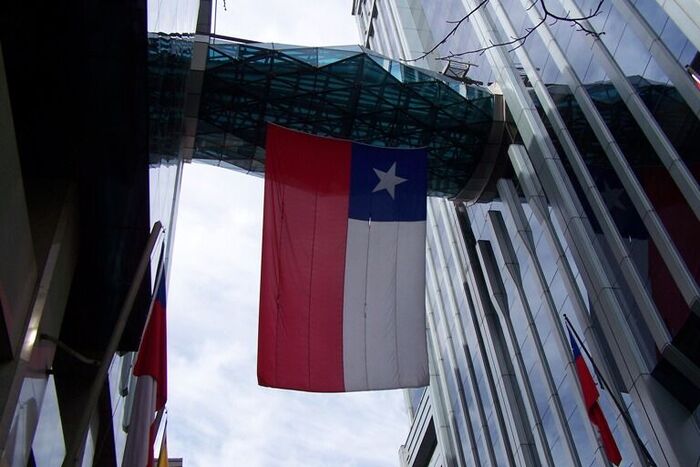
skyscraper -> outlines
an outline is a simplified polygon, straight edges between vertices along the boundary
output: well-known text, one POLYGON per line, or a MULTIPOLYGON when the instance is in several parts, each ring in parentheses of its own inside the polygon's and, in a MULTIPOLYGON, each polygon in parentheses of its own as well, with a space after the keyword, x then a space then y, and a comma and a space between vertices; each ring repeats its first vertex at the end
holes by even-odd
POLYGON ((413 424, 400 454, 403 465, 608 465, 599 431, 590 423, 571 353, 566 320, 581 339, 595 368, 602 408, 625 465, 695 465, 700 457, 699 374, 700 354, 697 347, 700 261, 693 245, 700 213, 695 136, 699 128, 700 94, 696 84, 700 55, 700 13, 689 2, 553 0, 542 2, 511 0, 502 2, 393 0, 353 1, 353 7, 364 46, 390 56, 414 62, 468 83, 482 85, 503 96, 506 116, 500 151, 484 170, 485 188, 457 199, 430 199, 427 256, 428 339, 433 373, 429 389, 407 393, 413 424))

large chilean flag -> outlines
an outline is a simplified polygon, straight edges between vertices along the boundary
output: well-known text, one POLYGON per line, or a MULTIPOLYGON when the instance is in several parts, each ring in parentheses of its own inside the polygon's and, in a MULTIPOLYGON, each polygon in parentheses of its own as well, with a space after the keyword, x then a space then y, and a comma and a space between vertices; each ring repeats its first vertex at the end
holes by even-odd
POLYGON ((267 132, 260 312, 258 343, 258 382, 263 386, 321 392, 336 392, 423 386, 428 384, 425 314, 425 253, 427 158, 425 150, 381 148, 334 139, 317 137, 268 124, 267 132))

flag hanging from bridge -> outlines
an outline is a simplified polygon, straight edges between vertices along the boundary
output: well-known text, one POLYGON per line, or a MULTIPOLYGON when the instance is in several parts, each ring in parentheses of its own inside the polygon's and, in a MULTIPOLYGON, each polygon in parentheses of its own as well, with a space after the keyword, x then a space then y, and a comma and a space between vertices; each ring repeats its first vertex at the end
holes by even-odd
POLYGON ((316 136, 268 125, 267 136, 259 333, 258 338, 258 382, 264 386, 320 392, 337 392, 424 386, 428 384, 425 313, 425 261, 427 154, 425 150, 383 148, 316 136))

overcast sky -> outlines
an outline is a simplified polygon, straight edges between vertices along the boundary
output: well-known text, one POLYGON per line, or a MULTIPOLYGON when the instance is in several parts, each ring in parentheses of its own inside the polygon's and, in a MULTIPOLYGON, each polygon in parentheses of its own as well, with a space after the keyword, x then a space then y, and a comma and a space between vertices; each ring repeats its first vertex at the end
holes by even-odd
MULTIPOLYGON (((401 391, 323 395, 258 388, 255 373, 260 260, 263 180, 258 178, 200 164, 185 166, 168 298, 169 363, 168 444, 170 457, 183 457, 186 466, 240 465, 252 466, 395 466, 399 464, 397 452, 407 435, 409 424, 401 391)), ((296 1, 226 0, 227 12, 219 0, 216 33, 261 41, 308 45, 344 45, 358 42, 350 0, 296 1)))

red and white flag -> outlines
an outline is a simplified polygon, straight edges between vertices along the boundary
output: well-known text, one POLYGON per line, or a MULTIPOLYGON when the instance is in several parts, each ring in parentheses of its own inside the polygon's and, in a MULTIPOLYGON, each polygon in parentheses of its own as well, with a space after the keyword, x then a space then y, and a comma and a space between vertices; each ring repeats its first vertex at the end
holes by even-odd
POLYGON ((618 466, 622 460, 620 452, 603 412, 599 404, 599 393, 587 365, 573 336, 569 330, 569 336, 574 358, 575 367, 581 387, 585 405, 587 409, 590 421, 598 430, 602 446, 609 461, 618 466))
POLYGON ((167 396, 167 352, 166 329, 166 301, 165 276, 160 281, 156 297, 139 349, 133 372, 137 379, 129 425, 126 445, 122 463, 123 467, 151 466, 153 459, 153 447, 155 440, 157 428, 154 423, 157 412, 165 407, 167 396))
POLYGON ((265 187, 259 333, 258 338, 258 382, 264 386, 320 392, 337 392, 424 386, 428 384, 425 313, 425 260, 427 157, 425 150, 381 148, 341 140, 318 137, 270 125, 267 129, 265 187))

